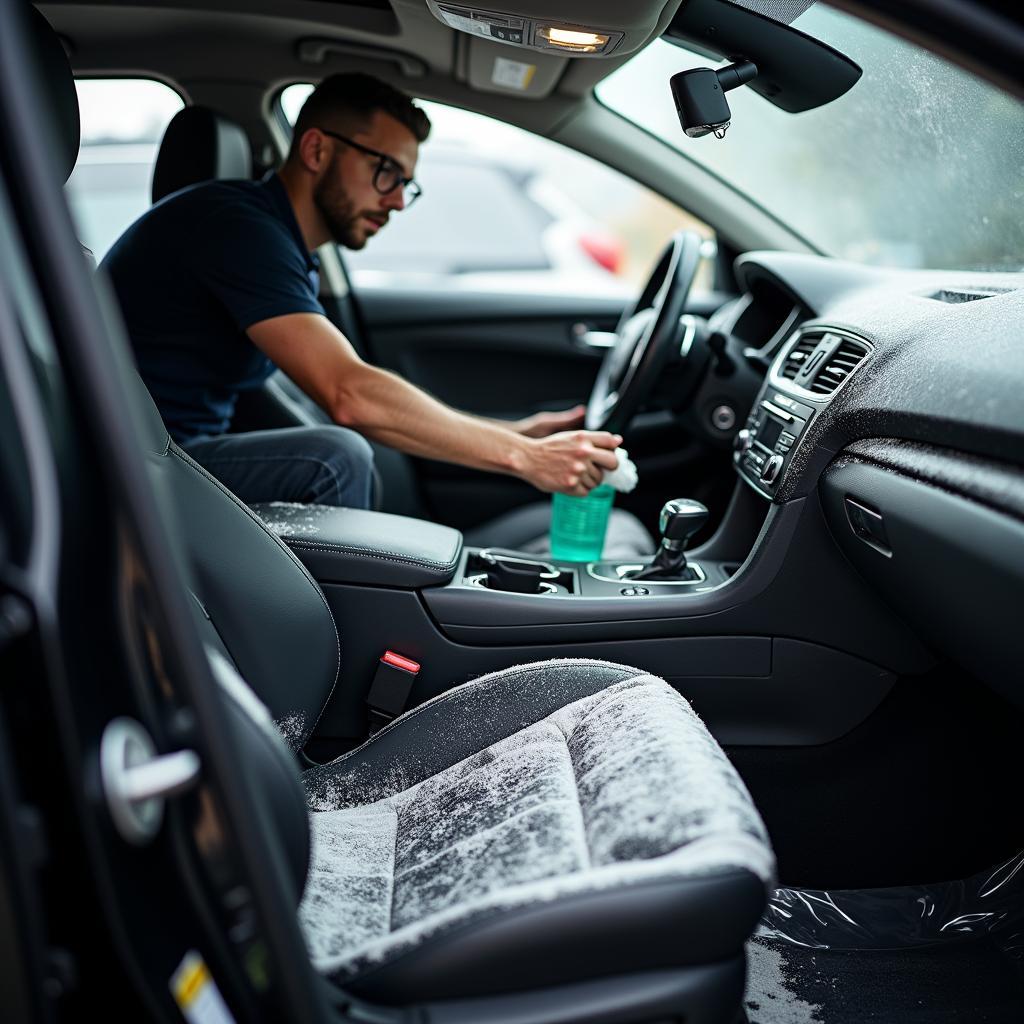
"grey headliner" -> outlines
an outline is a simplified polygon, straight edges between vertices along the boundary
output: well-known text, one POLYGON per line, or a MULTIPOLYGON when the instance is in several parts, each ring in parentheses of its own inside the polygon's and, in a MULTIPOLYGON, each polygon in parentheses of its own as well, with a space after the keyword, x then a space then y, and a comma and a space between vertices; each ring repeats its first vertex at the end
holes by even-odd
MULTIPOLYGON (((394 13, 311 0, 152 0, 131 4, 41 3, 40 10, 67 41, 77 75, 139 75, 161 79, 180 91, 187 102, 206 104, 241 122, 257 146, 280 146, 269 125, 272 100, 286 84, 315 80, 332 70, 353 69, 371 72, 414 95, 478 111, 559 141, 621 170, 710 223, 737 248, 781 248, 807 252, 806 242, 711 174, 594 101, 593 85, 629 58, 627 54, 603 59, 563 58, 527 51, 530 61, 546 66, 534 82, 548 91, 524 97, 479 90, 467 79, 467 71, 490 54, 508 56, 520 52, 503 45, 453 32, 429 14, 424 0, 392 0, 394 13), (366 56, 331 54, 319 63, 301 57, 298 42, 312 38, 371 48, 366 56), (425 64, 422 76, 404 74, 396 55, 425 64)), ((557 6, 535 3, 549 15, 579 22, 587 18, 629 32, 631 45, 640 47, 662 32, 681 0, 623 5, 609 1, 563 0, 557 6)), ((514 5, 504 2, 492 5, 506 10, 514 5)))

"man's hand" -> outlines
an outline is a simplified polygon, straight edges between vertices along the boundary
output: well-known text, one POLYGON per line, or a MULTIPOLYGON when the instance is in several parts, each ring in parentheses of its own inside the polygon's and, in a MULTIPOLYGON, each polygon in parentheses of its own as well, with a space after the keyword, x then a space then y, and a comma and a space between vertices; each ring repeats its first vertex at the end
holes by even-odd
POLYGON ((550 411, 539 412, 510 424, 511 428, 521 435, 532 438, 543 438, 555 433, 577 429, 583 426, 586 407, 582 405, 578 405, 570 409, 556 412, 550 411))
POLYGON ((520 475, 540 490, 546 492, 557 492, 572 496, 583 497, 603 481, 604 471, 616 469, 618 462, 613 450, 621 444, 621 436, 608 433, 578 430, 558 433, 534 440, 528 446, 527 462, 520 475))

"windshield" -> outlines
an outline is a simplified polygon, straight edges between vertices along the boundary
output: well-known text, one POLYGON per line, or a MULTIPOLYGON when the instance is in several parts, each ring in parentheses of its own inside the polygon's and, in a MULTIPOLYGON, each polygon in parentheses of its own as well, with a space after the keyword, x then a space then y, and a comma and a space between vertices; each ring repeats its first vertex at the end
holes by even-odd
POLYGON ((863 77, 847 94, 821 108, 794 115, 780 110, 749 89, 741 88, 728 94, 734 120, 724 139, 687 139, 680 128, 668 85, 669 76, 681 70, 709 65, 709 59, 661 40, 655 41, 597 86, 598 100, 710 170, 776 216, 824 253, 861 262, 897 266, 968 269, 1022 269, 1024 260, 1024 106, 961 69, 875 27, 831 9, 815 7, 797 19, 793 26, 847 54, 863 68, 863 77))

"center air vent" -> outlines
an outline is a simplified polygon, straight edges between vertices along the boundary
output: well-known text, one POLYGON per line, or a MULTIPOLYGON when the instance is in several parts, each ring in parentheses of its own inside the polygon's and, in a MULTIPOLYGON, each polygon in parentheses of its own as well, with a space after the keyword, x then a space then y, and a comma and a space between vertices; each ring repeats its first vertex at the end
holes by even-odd
POLYGON ((790 347, 777 371, 777 380, 788 382, 811 395, 824 397, 831 396, 870 353, 870 345, 856 338, 833 330, 818 330, 802 334, 790 347))
POLYGON ((839 339, 839 343, 830 356, 825 358, 820 369, 808 389, 816 394, 831 395, 856 368, 868 354, 868 347, 864 344, 844 337, 839 339))
POLYGON ((791 380, 795 378, 821 340, 821 335, 808 334, 803 336, 786 357, 780 372, 782 377, 791 380))

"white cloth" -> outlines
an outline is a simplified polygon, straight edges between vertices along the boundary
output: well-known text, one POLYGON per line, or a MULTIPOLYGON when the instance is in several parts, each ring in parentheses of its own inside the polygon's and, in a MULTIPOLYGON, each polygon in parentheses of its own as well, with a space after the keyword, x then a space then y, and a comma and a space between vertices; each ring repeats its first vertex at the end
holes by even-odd
POLYGON ((635 464, 628 456, 628 451, 620 447, 614 451, 618 461, 617 469, 605 471, 603 483, 612 487, 619 492, 628 493, 636 488, 638 481, 638 472, 635 464))

